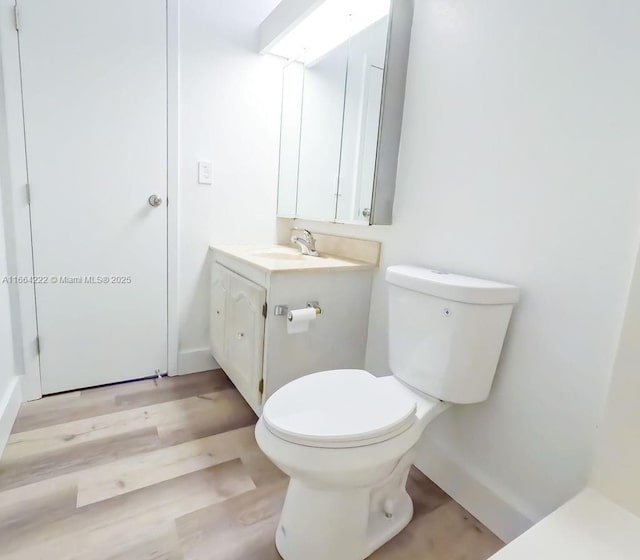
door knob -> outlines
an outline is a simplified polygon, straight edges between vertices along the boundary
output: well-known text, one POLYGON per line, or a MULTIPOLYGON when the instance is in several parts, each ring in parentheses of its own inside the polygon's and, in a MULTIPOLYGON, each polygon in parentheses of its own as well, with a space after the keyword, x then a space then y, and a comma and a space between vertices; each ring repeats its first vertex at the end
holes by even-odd
POLYGON ((154 194, 155 195, 151 195, 148 199, 148 204, 153 207, 157 207, 161 205, 162 203, 162 198, 154 194))

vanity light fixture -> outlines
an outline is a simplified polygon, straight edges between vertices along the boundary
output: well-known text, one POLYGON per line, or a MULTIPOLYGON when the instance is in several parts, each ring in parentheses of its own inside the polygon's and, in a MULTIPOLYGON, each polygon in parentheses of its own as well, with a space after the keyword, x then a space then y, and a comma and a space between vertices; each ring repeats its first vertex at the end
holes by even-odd
POLYGON ((283 0, 261 25, 260 32, 260 53, 271 54, 307 64, 311 64, 350 38, 389 14, 391 0, 283 0))

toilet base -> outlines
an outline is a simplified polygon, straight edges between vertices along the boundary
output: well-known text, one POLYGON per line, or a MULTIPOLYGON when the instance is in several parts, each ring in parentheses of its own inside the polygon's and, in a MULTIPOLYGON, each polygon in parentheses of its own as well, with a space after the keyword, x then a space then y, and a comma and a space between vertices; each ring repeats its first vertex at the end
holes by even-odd
POLYGON ((323 489, 313 488, 293 478, 290 482, 276 535, 276 548, 284 560, 363 560, 405 528, 413 516, 413 504, 405 488, 408 469, 383 486, 374 488, 357 488, 323 489))

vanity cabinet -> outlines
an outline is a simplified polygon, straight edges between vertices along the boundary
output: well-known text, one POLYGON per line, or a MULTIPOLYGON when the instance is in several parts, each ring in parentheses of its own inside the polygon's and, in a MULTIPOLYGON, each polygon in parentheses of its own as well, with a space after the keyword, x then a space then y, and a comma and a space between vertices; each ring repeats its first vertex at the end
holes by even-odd
POLYGON ((263 356, 265 321, 266 289, 219 264, 213 263, 211 279, 210 339, 212 352, 229 377, 248 403, 255 409, 260 406, 263 371, 263 356))
POLYGON ((364 368, 372 274, 377 266, 332 258, 296 257, 296 252, 284 253, 276 259, 258 255, 269 255, 268 251, 236 247, 212 247, 210 298, 210 347, 212 355, 254 411, 259 415, 267 398, 285 384, 306 374, 329 369, 364 368), (286 309, 305 308, 309 302, 318 302, 323 313, 310 323, 307 332, 288 333, 286 309))

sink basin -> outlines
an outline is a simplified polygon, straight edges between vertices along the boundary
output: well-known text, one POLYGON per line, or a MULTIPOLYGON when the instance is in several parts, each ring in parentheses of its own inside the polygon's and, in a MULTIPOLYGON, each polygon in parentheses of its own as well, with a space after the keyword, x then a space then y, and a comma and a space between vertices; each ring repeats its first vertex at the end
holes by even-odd
POLYGON ((281 260, 304 260, 305 256, 300 253, 290 252, 282 250, 265 250, 263 251, 257 251, 251 254, 256 257, 258 257, 281 260))

